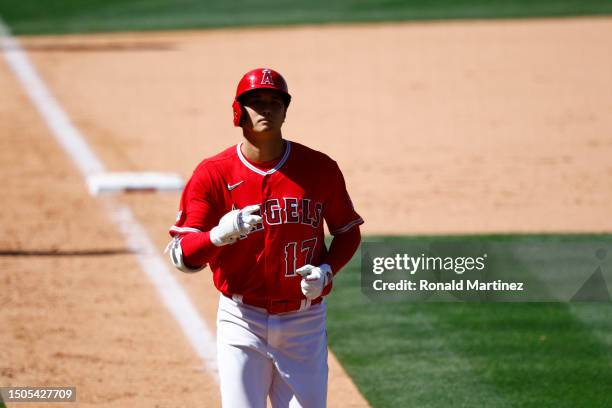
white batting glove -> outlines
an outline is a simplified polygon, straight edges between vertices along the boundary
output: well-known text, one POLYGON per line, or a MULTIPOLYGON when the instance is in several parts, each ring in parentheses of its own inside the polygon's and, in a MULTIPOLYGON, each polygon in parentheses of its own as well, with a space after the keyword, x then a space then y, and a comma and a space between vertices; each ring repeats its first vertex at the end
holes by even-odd
POLYGON ((296 270, 296 272, 302 276, 301 285, 302 293, 309 299, 315 299, 319 297, 326 286, 332 281, 333 275, 330 265, 326 264, 322 264, 317 267, 308 264, 296 270))
POLYGON ((218 225, 210 231, 210 238, 212 243, 217 246, 222 246, 234 243, 241 235, 245 235, 252 231, 258 223, 262 223, 262 217, 252 214, 260 209, 260 205, 251 205, 239 210, 233 210, 224 215, 220 220, 218 225))

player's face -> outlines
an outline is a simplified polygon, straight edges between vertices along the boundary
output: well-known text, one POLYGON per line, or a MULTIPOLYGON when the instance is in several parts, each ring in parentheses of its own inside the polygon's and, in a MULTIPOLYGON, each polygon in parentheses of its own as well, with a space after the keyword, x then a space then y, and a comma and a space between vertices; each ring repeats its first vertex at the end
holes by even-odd
POLYGON ((247 93, 243 98, 243 105, 247 114, 243 126, 248 129, 254 132, 271 132, 278 131, 281 127, 285 118, 286 109, 282 95, 274 90, 266 89, 260 89, 247 93))

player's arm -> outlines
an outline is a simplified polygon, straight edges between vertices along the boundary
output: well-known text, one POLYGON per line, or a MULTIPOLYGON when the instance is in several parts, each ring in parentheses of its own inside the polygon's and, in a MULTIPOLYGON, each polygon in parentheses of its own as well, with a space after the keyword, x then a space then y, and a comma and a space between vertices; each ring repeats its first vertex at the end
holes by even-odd
POLYGON ((325 208, 324 217, 330 232, 333 237, 329 250, 322 262, 329 264, 334 275, 340 271, 352 257, 359 246, 361 238, 359 225, 363 224, 363 219, 355 210, 347 190, 345 181, 341 171, 334 161, 329 172, 333 184, 325 208))
POLYGON ((329 251, 319 266, 307 265, 295 271, 302 276, 301 286, 303 294, 309 299, 313 299, 319 296, 328 294, 331 290, 331 284, 333 277, 352 257, 359 246, 361 238, 359 226, 364 222, 354 209, 346 188, 344 179, 335 161, 329 173, 333 184, 325 206, 324 218, 333 237, 329 251))
POLYGON ((184 272, 196 272, 204 268, 218 252, 218 248, 210 240, 210 232, 191 232, 174 238, 170 244, 170 257, 173 264, 176 268, 184 272))
POLYGON ((344 266, 349 262, 359 246, 361 240, 361 236, 359 226, 355 225, 349 230, 335 236, 332 240, 329 251, 320 266, 306 265, 295 271, 302 276, 301 287, 303 294, 310 299, 314 299, 318 297, 327 295, 331 290, 331 283, 335 274, 344 266))
POLYGON ((184 272, 196 272, 204 268, 219 251, 222 246, 233 244, 240 235, 248 234, 262 218, 252 213, 259 211, 259 206, 249 206, 239 210, 233 210, 220 217, 217 209, 213 178, 204 166, 199 166, 185 187, 181 198, 180 211, 175 225, 170 228, 170 233, 173 238, 167 248, 170 253, 171 260, 175 267, 184 272))
POLYGON ((181 196, 178 215, 175 224, 170 228, 169 232, 172 238, 166 249, 169 253, 172 264, 178 269, 184 272, 196 272, 204 268, 217 253, 217 247, 211 244, 209 231, 211 222, 217 215, 214 210, 213 199, 211 191, 212 181, 210 175, 203 165, 199 165, 186 185, 181 196))
POLYGON ((233 210, 221 217, 218 224, 209 231, 205 231, 200 233, 190 233, 181 238, 180 243, 179 242, 184 265, 193 265, 196 267, 207 264, 212 257, 217 254, 218 248, 235 243, 240 236, 248 234, 254 229, 256 225, 262 221, 261 217, 252 213, 259 211, 260 205, 251 205, 239 210, 233 210))
POLYGON ((334 236, 331 242, 329 250, 322 262, 329 265, 334 275, 340 271, 351 259, 360 245, 361 239, 360 227, 357 224, 347 231, 334 236))

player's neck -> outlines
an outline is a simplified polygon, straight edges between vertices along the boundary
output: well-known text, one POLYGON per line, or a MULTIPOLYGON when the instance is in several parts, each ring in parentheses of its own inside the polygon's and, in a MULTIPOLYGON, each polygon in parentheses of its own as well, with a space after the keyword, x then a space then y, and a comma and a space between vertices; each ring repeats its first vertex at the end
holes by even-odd
POLYGON ((266 162, 274 160, 280 157, 284 151, 284 142, 281 134, 273 138, 249 137, 250 135, 245 135, 244 142, 242 145, 241 150, 244 156, 249 160, 253 162, 266 162))

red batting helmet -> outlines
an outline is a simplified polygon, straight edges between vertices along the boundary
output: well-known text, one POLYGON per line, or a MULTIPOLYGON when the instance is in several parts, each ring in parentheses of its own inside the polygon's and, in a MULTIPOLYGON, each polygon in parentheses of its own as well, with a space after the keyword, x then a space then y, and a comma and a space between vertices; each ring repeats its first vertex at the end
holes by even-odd
POLYGON ((246 73, 239 82, 237 88, 235 98, 232 105, 234 118, 234 126, 240 126, 243 113, 243 108, 240 99, 244 94, 252 90, 265 88, 268 89, 273 89, 279 92, 283 95, 286 109, 291 101, 291 97, 288 91, 287 83, 280 73, 268 68, 257 68, 246 73))

